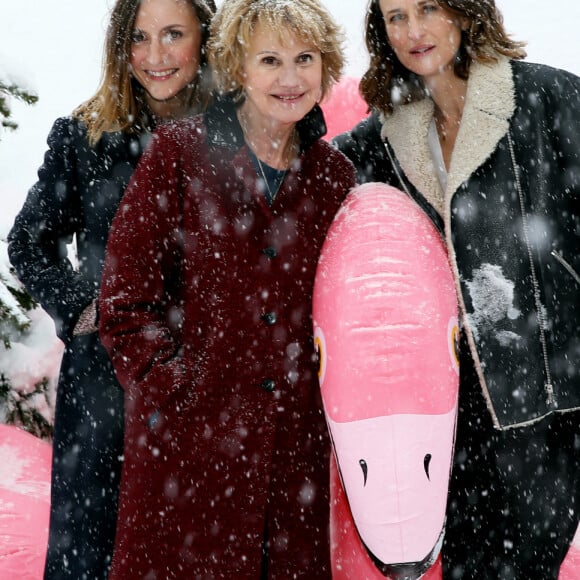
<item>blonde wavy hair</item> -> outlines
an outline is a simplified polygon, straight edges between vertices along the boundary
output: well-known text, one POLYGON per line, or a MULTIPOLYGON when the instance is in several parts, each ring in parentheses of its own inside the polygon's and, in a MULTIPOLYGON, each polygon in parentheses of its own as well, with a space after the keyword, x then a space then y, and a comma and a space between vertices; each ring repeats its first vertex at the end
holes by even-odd
POLYGON ((340 79, 345 61, 343 49, 345 34, 318 0, 225 0, 218 10, 211 24, 208 45, 208 59, 213 70, 218 89, 223 92, 232 92, 242 95, 244 81, 243 66, 247 47, 250 43, 258 25, 277 32, 283 45, 288 30, 292 32, 296 37, 320 51, 322 59, 322 97, 327 94, 332 85, 340 79))
MULTIPOLYGON (((130 73, 130 58, 133 32, 140 0, 118 0, 111 12, 105 40, 102 71, 100 84, 95 94, 73 111, 72 115, 85 123, 90 145, 94 146, 105 132, 121 131, 130 133, 142 131, 147 118, 145 102, 142 95, 143 89, 130 73)), ((200 68, 190 103, 192 111, 205 109, 209 100, 209 70, 206 53, 206 45, 209 34, 209 26, 216 9, 214 0, 188 0, 194 9, 200 23, 202 36, 200 68)))

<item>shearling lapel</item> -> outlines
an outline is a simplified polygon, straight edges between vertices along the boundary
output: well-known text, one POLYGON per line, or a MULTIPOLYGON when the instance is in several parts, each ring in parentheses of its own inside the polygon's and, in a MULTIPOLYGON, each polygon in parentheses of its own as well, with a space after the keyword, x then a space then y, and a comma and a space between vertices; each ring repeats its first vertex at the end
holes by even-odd
POLYGON ((428 145, 428 130, 433 111, 433 103, 429 98, 422 101, 399 107, 395 110, 393 114, 385 119, 381 133, 382 138, 387 140, 391 145, 404 173, 410 181, 441 214, 442 212, 443 193, 438 181, 428 145))
POLYGON ((509 129, 509 120, 513 114, 515 106, 514 84, 509 60, 502 58, 495 66, 489 66, 473 63, 469 80, 463 117, 452 157, 448 180, 448 193, 452 195, 463 182, 492 154, 500 140, 505 136, 509 129))
POLYGON ((384 121, 381 136, 389 141, 406 176, 411 182, 441 214, 445 214, 445 199, 449 199, 461 184, 489 157, 509 128, 509 120, 515 108, 514 87, 509 59, 501 58, 499 62, 491 66, 473 62, 469 79, 462 121, 453 153, 448 178, 447 190, 444 196, 437 178, 428 144, 428 132, 433 113, 433 102, 429 99, 399 107, 384 121))

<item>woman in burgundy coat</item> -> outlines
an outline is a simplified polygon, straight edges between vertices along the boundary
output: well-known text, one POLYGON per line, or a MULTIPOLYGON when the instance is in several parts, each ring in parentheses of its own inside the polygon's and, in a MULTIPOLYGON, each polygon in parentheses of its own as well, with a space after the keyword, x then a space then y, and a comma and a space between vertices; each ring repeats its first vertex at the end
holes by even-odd
POLYGON ((320 400, 311 322, 311 297, 318 254, 331 221, 355 179, 352 164, 320 138, 326 129, 318 103, 340 74, 343 62, 340 31, 317 0, 292 0, 282 4, 257 0, 225 0, 213 23, 208 56, 216 71, 227 71, 219 81, 224 94, 204 115, 161 128, 144 154, 116 216, 110 235, 100 300, 100 332, 125 392, 126 432, 119 519, 111 579, 226 578, 330 578, 328 524, 328 466, 330 446, 320 400))

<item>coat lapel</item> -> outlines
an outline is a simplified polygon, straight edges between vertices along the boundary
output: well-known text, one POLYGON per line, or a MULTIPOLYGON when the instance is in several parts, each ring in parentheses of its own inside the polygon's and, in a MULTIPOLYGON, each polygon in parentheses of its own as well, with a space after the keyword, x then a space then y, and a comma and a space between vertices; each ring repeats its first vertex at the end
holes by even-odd
POLYGON ((405 175, 410 181, 441 214, 443 194, 438 181, 428 145, 428 130, 433 111, 433 104, 431 100, 427 99, 397 108, 393 114, 384 120, 381 136, 390 143, 405 175))
POLYGON ((515 99, 513 78, 509 61, 503 58, 494 67, 474 63, 467 88, 466 101, 461 125, 455 145, 448 180, 448 194, 452 195, 462 183, 486 161, 496 148, 499 142, 509 131, 509 120, 515 111, 515 99))
POLYGON ((428 143, 428 132, 433 113, 433 102, 429 99, 398 107, 392 115, 384 119, 381 136, 389 141, 407 178, 441 214, 445 213, 446 202, 458 188, 492 153, 509 128, 509 120, 515 109, 514 87, 509 60, 501 58, 499 62, 491 66, 478 63, 472 65, 461 126, 457 138, 448 175, 447 191, 443 192, 437 178, 428 143))

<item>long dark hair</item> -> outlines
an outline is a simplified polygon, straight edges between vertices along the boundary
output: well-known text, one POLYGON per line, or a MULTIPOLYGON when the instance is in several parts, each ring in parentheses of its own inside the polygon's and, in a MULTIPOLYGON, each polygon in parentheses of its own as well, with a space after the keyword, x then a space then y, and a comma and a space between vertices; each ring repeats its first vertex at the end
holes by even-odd
MULTIPOLYGON (((393 100, 395 94, 398 102, 409 103, 426 98, 426 92, 420 78, 415 75, 400 63, 388 40, 384 19, 378 0, 370 0, 366 15, 365 39, 370 58, 369 68, 363 76, 360 83, 360 92, 371 110, 376 110, 389 115, 395 106, 393 100)), ((466 31, 462 32, 461 43, 454 66, 454 72, 459 78, 468 79, 471 62, 493 63, 502 55, 512 59, 526 58, 525 43, 512 40, 504 28, 502 16, 495 4, 495 0, 437 0, 440 6, 456 16, 467 18, 470 24, 466 31)))

